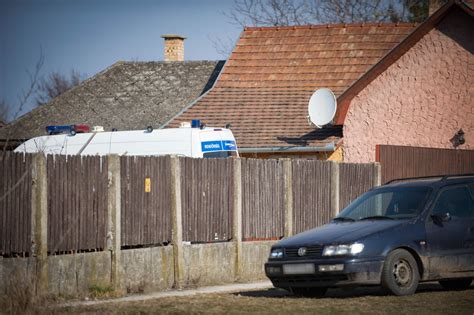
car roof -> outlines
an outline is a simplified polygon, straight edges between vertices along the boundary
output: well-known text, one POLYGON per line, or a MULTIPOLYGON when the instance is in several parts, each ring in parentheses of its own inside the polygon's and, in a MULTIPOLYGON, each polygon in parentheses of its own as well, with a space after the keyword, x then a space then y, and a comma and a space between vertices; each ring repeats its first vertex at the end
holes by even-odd
POLYGON ((424 177, 410 178, 404 178, 392 180, 380 187, 426 187, 439 188, 450 185, 463 184, 474 184, 474 174, 457 174, 453 175, 444 175, 424 177))

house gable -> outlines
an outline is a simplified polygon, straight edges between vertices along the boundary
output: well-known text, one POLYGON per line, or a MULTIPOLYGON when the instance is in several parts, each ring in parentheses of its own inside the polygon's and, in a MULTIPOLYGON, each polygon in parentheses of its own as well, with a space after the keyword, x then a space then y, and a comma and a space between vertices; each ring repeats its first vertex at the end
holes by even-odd
POLYGON ((472 149, 474 145, 474 139, 470 135, 474 134, 474 36, 472 31, 474 27, 474 17, 460 6, 452 6, 430 30, 383 72, 374 79, 352 99, 344 124, 344 160, 350 162, 369 162, 375 160, 375 145, 380 144, 403 145, 443 148, 454 148, 450 140, 460 128, 466 133, 466 143, 459 148, 472 149))
POLYGON ((352 99, 370 83, 401 57, 423 37, 430 31, 443 19, 454 10, 461 10, 470 16, 474 16, 474 0, 449 0, 444 6, 439 9, 395 47, 378 62, 374 65, 362 76, 341 94, 338 98, 338 106, 334 121, 336 125, 343 125, 352 99))

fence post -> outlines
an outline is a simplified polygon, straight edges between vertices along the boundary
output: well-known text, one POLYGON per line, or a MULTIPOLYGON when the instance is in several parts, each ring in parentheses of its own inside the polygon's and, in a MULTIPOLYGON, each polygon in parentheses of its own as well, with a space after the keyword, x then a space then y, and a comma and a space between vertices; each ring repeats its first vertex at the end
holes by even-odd
POLYGON ((331 207, 331 212, 333 217, 334 217, 339 213, 340 207, 340 184, 339 167, 339 163, 335 161, 331 161, 331 177, 330 181, 331 207))
POLYGON ((291 159, 283 159, 284 184, 284 188, 285 192, 284 198, 285 206, 285 211, 284 216, 285 221, 284 237, 288 237, 293 235, 293 200, 292 177, 292 163, 293 163, 291 159))
POLYGON ((379 163, 375 163, 374 166, 374 170, 375 172, 374 177, 374 181, 373 185, 376 186, 380 186, 382 184, 381 181, 381 164, 379 163))
POLYGON ((107 245, 108 249, 111 253, 111 283, 115 290, 121 289, 122 279, 121 254, 121 187, 120 164, 120 157, 117 155, 107 155, 108 163, 108 196, 107 200, 108 222, 107 245))
POLYGON ((173 247, 174 269, 174 287, 178 289, 183 287, 184 271, 183 240, 182 215, 181 192, 181 178, 180 159, 176 156, 171 156, 171 200, 172 222, 172 241, 173 247))
POLYGON ((242 196, 241 159, 237 158, 233 160, 233 218, 232 239, 235 245, 236 250, 235 269, 235 277, 237 281, 241 277, 242 263, 242 196))
POLYGON ((46 294, 48 291, 48 260, 47 252, 48 248, 47 241, 47 214, 48 210, 47 197, 47 176, 46 157, 42 154, 39 153, 34 155, 32 162, 32 175, 31 222, 32 247, 31 250, 32 256, 36 258, 36 262, 37 266, 36 271, 36 295, 46 294))

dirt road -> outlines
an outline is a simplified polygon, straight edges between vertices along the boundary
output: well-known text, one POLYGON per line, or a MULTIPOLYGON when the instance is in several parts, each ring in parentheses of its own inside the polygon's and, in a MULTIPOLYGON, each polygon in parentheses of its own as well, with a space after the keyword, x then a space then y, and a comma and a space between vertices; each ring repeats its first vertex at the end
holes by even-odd
POLYGON ((59 310, 60 312, 101 314, 105 313, 118 314, 246 314, 339 314, 462 314, 474 315, 474 284, 467 291, 443 291, 438 284, 421 284, 417 293, 411 296, 399 297, 385 295, 377 288, 363 288, 347 290, 339 289, 329 290, 326 297, 319 299, 299 298, 292 296, 285 291, 274 289, 215 294, 203 294, 191 296, 169 297, 143 301, 111 303, 97 305, 66 307, 59 310))

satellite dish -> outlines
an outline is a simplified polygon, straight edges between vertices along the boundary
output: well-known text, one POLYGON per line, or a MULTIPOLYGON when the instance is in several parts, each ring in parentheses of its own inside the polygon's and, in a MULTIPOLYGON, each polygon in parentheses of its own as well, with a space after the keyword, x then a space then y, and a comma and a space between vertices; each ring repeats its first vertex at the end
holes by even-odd
POLYGON ((308 108, 308 112, 310 121, 319 128, 321 128, 326 125, 332 122, 336 112, 337 104, 336 98, 334 94, 330 89, 326 88, 322 88, 315 91, 311 97, 309 101, 308 108))

